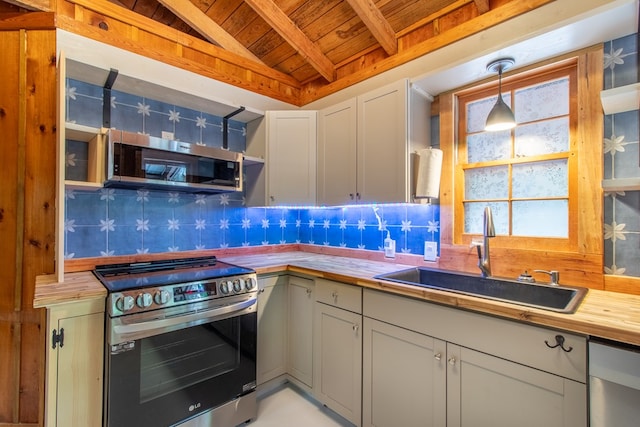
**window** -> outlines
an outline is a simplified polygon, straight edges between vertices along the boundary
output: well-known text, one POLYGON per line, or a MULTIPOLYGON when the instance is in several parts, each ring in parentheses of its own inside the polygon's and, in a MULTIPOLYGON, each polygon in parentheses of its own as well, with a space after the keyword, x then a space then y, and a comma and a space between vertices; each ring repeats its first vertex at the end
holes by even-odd
POLYGON ((456 234, 464 242, 482 232, 484 206, 492 207, 496 232, 504 246, 517 247, 539 246, 566 249, 575 245, 577 234, 577 156, 576 132, 578 103, 576 69, 576 60, 542 71, 504 79, 502 97, 513 110, 518 126, 510 131, 484 132, 485 120, 497 97, 496 86, 470 89, 458 95, 458 132, 457 161, 455 167, 456 185, 456 234))
MULTIPOLYGON (((503 77, 503 88, 516 112, 516 92, 541 85, 561 84, 568 76, 569 104, 569 115, 556 113, 525 121, 507 134, 508 157, 503 155, 494 160, 468 161, 467 135, 481 135, 483 131, 467 132, 466 104, 497 96, 497 78, 490 83, 443 93, 438 96, 440 146, 444 153, 440 195, 441 255, 438 264, 439 268, 478 272, 476 251, 470 247, 471 240, 481 233, 477 226, 482 223, 482 214, 473 213, 465 217, 465 204, 480 203, 505 203, 507 213, 520 212, 516 203, 567 203, 567 237, 530 237, 533 227, 556 228, 559 218, 543 218, 542 213, 527 209, 520 210, 530 217, 520 217, 524 231, 518 226, 514 227, 512 218, 503 219, 497 236, 491 239, 492 273, 496 275, 515 278, 525 270, 542 269, 562 271, 562 282, 602 288, 603 276, 603 203, 601 183, 603 174, 603 114, 600 96, 603 84, 603 48, 596 45, 543 64, 529 66, 526 71, 503 77), (566 163, 567 185, 566 194, 547 192, 542 196, 529 193, 524 196, 514 189, 512 168, 519 167, 549 166, 553 171, 557 163, 566 163), (465 200, 465 173, 481 167, 506 167, 507 197, 500 197, 485 195, 479 200, 465 200), (555 138, 551 148, 539 151, 519 151, 517 140, 524 141, 522 132, 529 130, 527 139, 537 139, 540 128, 549 129, 557 123, 569 118, 568 149, 564 149, 559 142, 563 138, 555 138)), ((538 187, 538 183, 525 185, 525 190, 530 192, 538 187)), ((546 102, 538 102, 534 105, 548 106, 546 102)), ((499 138, 485 134, 487 138, 499 138)))

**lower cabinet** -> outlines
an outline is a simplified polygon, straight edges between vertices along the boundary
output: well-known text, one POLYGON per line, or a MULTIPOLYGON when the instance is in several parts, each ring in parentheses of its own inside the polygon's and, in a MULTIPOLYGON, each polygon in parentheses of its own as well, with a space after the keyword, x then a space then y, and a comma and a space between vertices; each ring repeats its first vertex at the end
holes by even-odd
POLYGON ((452 308, 419 300, 319 278, 314 281, 303 277, 283 275, 259 278, 258 384, 283 375, 310 393, 320 402, 357 426, 396 427, 479 427, 539 427, 587 427, 587 354, 586 337, 491 316, 452 308), (561 334, 565 348, 554 346, 561 334))
POLYGON ((578 382, 457 345, 447 344, 447 426, 489 426, 496 427, 579 426, 583 427, 587 425, 586 412, 586 385, 578 382))
POLYGON ((258 307, 257 311, 258 317, 257 352, 257 384, 259 385, 285 374, 287 370, 287 316, 287 275, 271 276, 258 278, 258 307))
POLYGON ((288 289, 288 352, 287 371, 290 377, 301 385, 309 388, 313 387, 313 318, 315 297, 314 292, 314 280, 293 276, 289 276, 288 289))
POLYGON ((363 331, 363 411, 362 418, 364 426, 391 427, 401 426, 405 427, 418 426, 426 427, 446 426, 446 367, 445 343, 428 336, 376 320, 365 317, 363 331))
POLYGON ((316 283, 317 298, 315 314, 314 347, 315 357, 314 362, 314 396, 322 403, 355 425, 361 426, 362 334, 361 291, 359 287, 318 279, 316 283), (340 307, 350 307, 354 312, 340 307))
POLYGON ((47 307, 47 317, 45 409, 45 426, 75 427, 102 426, 102 407, 104 344, 104 297, 47 307))
POLYGON ((415 300, 365 289, 363 307, 364 320, 363 353, 363 426, 386 426, 509 427, 514 426, 587 427, 586 338, 480 314, 472 313, 415 300), (550 348, 558 334, 563 336, 565 348, 550 348))

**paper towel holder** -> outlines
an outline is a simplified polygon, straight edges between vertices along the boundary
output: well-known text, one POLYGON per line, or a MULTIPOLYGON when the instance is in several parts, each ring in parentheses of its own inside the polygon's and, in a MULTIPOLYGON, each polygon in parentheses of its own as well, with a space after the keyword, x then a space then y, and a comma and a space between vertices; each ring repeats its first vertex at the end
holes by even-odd
POLYGON ((429 206, 432 202, 432 198, 439 198, 443 151, 434 147, 428 147, 415 152, 415 181, 414 194, 412 194, 413 201, 423 204, 425 200, 429 206))

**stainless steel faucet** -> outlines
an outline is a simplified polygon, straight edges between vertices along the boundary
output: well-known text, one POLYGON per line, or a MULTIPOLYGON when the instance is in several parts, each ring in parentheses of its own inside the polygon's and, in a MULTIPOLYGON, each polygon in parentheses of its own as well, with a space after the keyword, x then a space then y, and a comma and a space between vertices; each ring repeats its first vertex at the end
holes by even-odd
POLYGON ((477 246, 478 258, 478 266, 481 271, 482 277, 487 277, 491 276, 490 250, 489 245, 489 238, 495 237, 495 230, 491 208, 487 206, 484 210, 483 233, 483 239, 482 250, 479 245, 477 246))

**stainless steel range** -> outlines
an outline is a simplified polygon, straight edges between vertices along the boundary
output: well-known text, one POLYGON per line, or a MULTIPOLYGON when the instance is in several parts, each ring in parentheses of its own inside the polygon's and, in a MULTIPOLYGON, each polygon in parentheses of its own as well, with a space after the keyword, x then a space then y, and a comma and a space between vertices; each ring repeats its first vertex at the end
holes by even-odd
POLYGON ((106 354, 104 427, 214 426, 230 427, 255 418, 257 411, 255 394, 256 378, 257 282, 255 271, 206 257, 175 260, 98 266, 94 272, 108 290, 106 333, 106 354))

